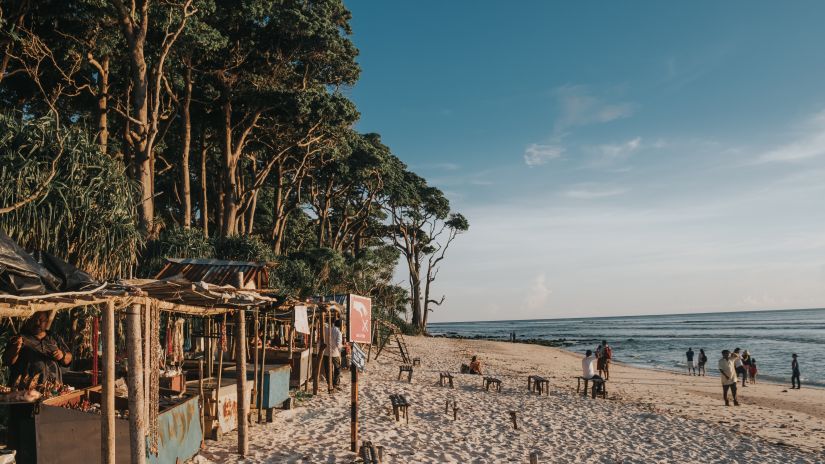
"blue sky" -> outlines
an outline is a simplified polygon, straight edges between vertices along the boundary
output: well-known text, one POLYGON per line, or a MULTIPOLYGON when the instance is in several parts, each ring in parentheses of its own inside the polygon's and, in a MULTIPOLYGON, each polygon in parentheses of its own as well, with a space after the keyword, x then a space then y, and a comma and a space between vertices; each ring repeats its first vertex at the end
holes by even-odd
POLYGON ((361 51, 362 78, 350 92, 362 114, 358 130, 378 133, 402 160, 448 194, 454 209, 467 215, 472 228, 452 248, 433 290, 447 300, 430 318, 435 321, 615 315, 811 307, 825 307, 825 52, 825 3, 812 1, 782 2, 637 2, 461 1, 378 2, 361 0, 346 2, 353 13, 354 41, 361 51))

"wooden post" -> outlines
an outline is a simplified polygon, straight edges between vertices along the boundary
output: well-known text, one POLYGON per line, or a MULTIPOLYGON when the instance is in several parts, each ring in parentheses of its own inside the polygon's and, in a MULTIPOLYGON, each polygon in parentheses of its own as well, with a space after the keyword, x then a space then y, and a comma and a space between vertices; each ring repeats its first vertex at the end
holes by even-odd
MULTIPOLYGON (((331 350, 328 356, 327 354, 327 375, 328 393, 333 393, 333 368, 332 355, 331 350)), ((327 319, 328 323, 328 326, 325 330, 324 336, 331 338, 333 325, 332 314, 328 308, 328 315, 327 319)), ((329 350, 331 346, 331 340, 326 340, 327 347, 325 351, 329 350)))
POLYGON ((514 430, 518 430, 517 416, 517 412, 515 411, 510 411, 509 413, 513 424, 514 430))
POLYGON ((350 367, 351 375, 351 451, 356 452, 358 448, 358 370, 354 362, 352 362, 350 367))
POLYGON ((261 401, 258 400, 258 378, 260 372, 262 379, 263 375, 263 369, 262 365, 259 372, 259 348, 258 344, 260 340, 259 335, 260 326, 259 325, 259 313, 256 308, 254 315, 254 330, 252 339, 253 353, 252 359, 253 365, 253 379, 251 395, 251 399, 255 402, 257 410, 260 411, 261 407, 261 401))
MULTIPOLYGON (((245 395, 247 381, 246 346, 247 348, 245 311, 240 307, 236 312, 236 332, 235 353, 236 357, 237 401, 238 445, 238 453, 244 458, 248 452, 248 443, 249 411, 250 401, 247 401, 245 395)), ((244 288, 243 282, 244 278, 243 272, 236 272, 233 277, 233 285, 238 289, 244 288)))
POLYGON ((92 343, 93 348, 92 353, 92 385, 97 386, 99 383, 99 356, 98 352, 99 342, 100 320, 97 316, 93 320, 92 343))
POLYGON ((207 354, 206 358, 208 362, 207 364, 206 377, 209 378, 213 377, 214 351, 215 344, 213 322, 211 317, 207 317, 205 321, 206 326, 208 329, 208 345, 207 354))
POLYGON ((204 431, 205 423, 204 417, 205 411, 204 412, 205 407, 204 388, 203 384, 204 376, 204 360, 199 360, 199 378, 198 387, 200 402, 200 425, 202 433, 201 446, 203 448, 205 433, 205 429, 204 431))
POLYGON ((245 314, 243 310, 239 308, 236 312, 236 357, 237 391, 238 453, 244 458, 248 452, 248 419, 249 403, 245 398, 245 392, 247 383, 246 368, 246 339, 245 314))
POLYGON ((116 451, 115 446, 115 364, 115 304, 113 300, 109 300, 103 310, 103 372, 101 414, 101 464, 115 464, 116 451))
MULTIPOLYGON (((268 334, 268 313, 265 313, 264 319, 263 330, 263 335, 262 340, 260 361, 261 363, 261 373, 263 370, 263 366, 265 365, 266 355, 266 346, 268 334)), ((263 373, 259 379, 258 400, 259 405, 257 415, 258 413, 258 423, 262 423, 262 411, 260 406, 263 401, 263 382, 264 378, 263 373)))
POLYGON ((148 432, 150 416, 150 404, 151 373, 153 369, 158 369, 158 366, 153 366, 149 365, 151 358, 151 311, 148 297, 143 306, 143 347, 144 352, 143 361, 143 369, 144 377, 143 381, 144 399, 144 424, 148 432))
POLYGON ((145 405, 144 407, 143 362, 142 342, 141 305, 133 303, 126 312, 126 330, 128 365, 128 374, 127 383, 129 398, 129 420, 131 453, 130 460, 131 464, 144 464, 146 452, 145 448, 146 426, 144 419, 145 405))
POLYGON ((317 358, 316 366, 314 374, 313 383, 313 395, 318 395, 318 386, 321 367, 323 359, 323 351, 325 350, 320 349, 320 346, 323 342, 323 328, 326 322, 326 312, 323 312, 321 315, 320 327, 318 329, 318 342, 317 346, 319 347, 317 354, 317 358))
MULTIPOLYGON (((220 413, 218 409, 219 392, 222 384, 222 376, 224 352, 223 346, 224 330, 226 326, 227 318, 227 313, 223 313, 223 324, 220 329, 220 337, 218 343, 218 348, 220 351, 218 365, 217 382, 213 391, 214 393, 214 400, 212 403, 214 406, 212 413, 214 421, 217 421, 220 413)), ((215 436, 216 440, 219 439, 220 433, 220 427, 218 427, 215 436)))
POLYGON ((288 356, 289 364, 292 368, 293 366, 294 347, 295 335, 294 324, 292 324, 288 327, 289 333, 289 345, 288 356))
POLYGON ((536 452, 531 452, 529 456, 530 462, 530 464, 538 464, 538 453, 536 452))

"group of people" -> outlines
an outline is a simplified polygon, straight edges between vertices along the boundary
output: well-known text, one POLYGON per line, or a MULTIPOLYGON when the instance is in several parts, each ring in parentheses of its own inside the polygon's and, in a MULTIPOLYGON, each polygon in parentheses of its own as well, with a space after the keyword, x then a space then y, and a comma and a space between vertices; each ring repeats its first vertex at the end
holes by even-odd
POLYGON ((689 375, 706 376, 706 371, 705 367, 708 359, 703 349, 700 349, 698 355, 689 347, 686 353, 688 373, 689 375))
POLYGON ((594 379, 601 380, 609 380, 609 370, 613 357, 613 351, 607 341, 603 340, 601 344, 597 346, 595 352, 591 350, 586 350, 585 357, 582 361, 582 378, 590 380, 594 379))
POLYGON ((751 357, 748 350, 742 350, 737 347, 733 351, 725 350, 722 351, 722 357, 719 361, 718 366, 723 389, 723 398, 727 407, 731 404, 728 398, 728 393, 730 390, 734 406, 738 406, 737 395, 737 385, 740 375, 742 379, 742 386, 745 387, 750 378, 751 383, 756 383, 756 378, 757 370, 755 358, 751 357))

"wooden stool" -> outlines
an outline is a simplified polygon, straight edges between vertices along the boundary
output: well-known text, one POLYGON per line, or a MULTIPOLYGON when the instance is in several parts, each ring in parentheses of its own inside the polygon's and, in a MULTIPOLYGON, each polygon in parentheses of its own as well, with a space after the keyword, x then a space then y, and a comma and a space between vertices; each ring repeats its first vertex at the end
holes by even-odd
POLYGON ((454 388, 453 377, 449 372, 441 372, 440 374, 439 385, 443 387, 445 385, 444 381, 447 380, 450 388, 454 388))
POLYGON ((531 392, 535 392, 539 394, 545 393, 549 395, 549 380, 546 379, 538 375, 532 375, 528 377, 528 390, 531 392))
POLYGON ((583 395, 587 397, 588 384, 591 380, 593 383, 591 390, 591 394, 594 399, 599 395, 601 395, 603 399, 606 399, 607 391, 606 385, 608 380, 600 379, 587 379, 583 377, 579 376, 577 379, 577 394, 580 390, 582 382, 584 383, 584 388, 583 395))
POLYGON ((402 374, 407 371, 408 378, 408 382, 412 383, 411 382, 412 377, 413 373, 413 366, 411 365, 403 365, 399 366, 399 371, 398 380, 401 380, 402 374))
POLYGON ((455 400, 452 400, 448 399, 447 401, 446 399, 445 410, 445 414, 446 414, 450 412, 450 408, 452 405, 452 409, 454 421, 457 420, 457 416, 459 409, 455 400))
POLYGON ((491 384, 494 391, 501 392, 502 384, 500 379, 489 376, 483 378, 483 381, 485 390, 489 391, 491 384))
POLYGON ((394 414, 396 421, 400 421, 400 417, 404 417, 406 420, 407 425, 409 421, 408 412, 408 408, 410 405, 407 399, 403 395, 397 394, 392 394, 390 398, 394 414))
POLYGON ((421 365, 421 361, 420 357, 414 357, 412 361, 412 365, 414 366, 418 365, 419 366, 421 365))

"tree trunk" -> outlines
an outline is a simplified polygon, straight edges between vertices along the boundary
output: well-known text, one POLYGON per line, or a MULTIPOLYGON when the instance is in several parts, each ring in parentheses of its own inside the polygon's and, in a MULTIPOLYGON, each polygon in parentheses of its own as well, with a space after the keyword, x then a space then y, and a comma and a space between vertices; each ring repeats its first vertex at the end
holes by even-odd
POLYGON ((108 150, 108 138, 109 134, 108 127, 108 104, 109 82, 109 68, 110 58, 107 56, 104 57, 99 70, 100 78, 100 85, 97 104, 98 104, 98 142, 102 153, 106 154, 108 150))
POLYGON ((135 44, 131 52, 132 80, 132 95, 133 117, 136 121, 132 123, 133 130, 130 137, 136 176, 139 187, 140 199, 138 206, 139 227, 151 236, 154 232, 154 192, 152 166, 152 154, 149 149, 148 136, 149 125, 148 116, 148 86, 147 67, 144 55, 144 45, 142 41, 135 44))
POLYGON ((116 464, 115 431, 115 330, 115 301, 109 300, 103 310, 103 360, 104 372, 102 386, 101 415, 101 464, 116 464))
POLYGON ((190 229, 192 221, 191 212, 192 211, 189 163, 191 140, 191 118, 190 109, 192 93, 192 70, 191 63, 187 63, 184 77, 185 85, 185 89, 181 112, 183 129, 182 140, 183 143, 181 161, 182 203, 184 212, 183 225, 184 229, 190 229))
POLYGON ((236 235, 237 231, 237 215, 239 207, 237 195, 238 186, 237 181, 237 161, 234 155, 232 143, 232 107, 228 96, 224 98, 223 110, 224 114, 223 128, 224 132, 222 166, 224 175, 223 194, 223 211, 221 217, 221 235, 225 237, 236 235))
POLYGON ((209 218, 208 211, 207 178, 207 158, 208 152, 205 140, 206 127, 201 129, 200 139, 201 161, 201 221, 204 237, 209 237, 209 218))

